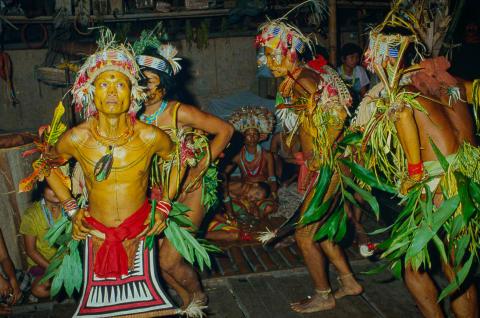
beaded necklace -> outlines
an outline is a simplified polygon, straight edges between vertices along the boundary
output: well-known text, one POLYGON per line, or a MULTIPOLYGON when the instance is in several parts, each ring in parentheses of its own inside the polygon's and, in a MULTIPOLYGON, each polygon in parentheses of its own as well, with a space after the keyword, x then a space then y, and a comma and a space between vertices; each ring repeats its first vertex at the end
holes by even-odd
POLYGON ((154 113, 150 115, 143 114, 139 117, 141 121, 151 125, 155 123, 156 127, 158 116, 164 111, 168 104, 168 101, 164 100, 162 100, 162 102, 160 106, 154 113))
MULTIPOLYGON (((46 203, 45 199, 41 199, 40 204, 41 207, 46 220, 50 228, 54 225, 54 221, 52 213, 48 207, 46 203)), ((65 215, 63 208, 61 209, 62 215, 65 215)))
POLYGON ((240 159, 241 166, 243 170, 249 177, 255 177, 259 175, 263 164, 263 152, 260 146, 261 145, 257 145, 257 149, 256 153, 252 155, 248 151, 245 146, 242 149, 240 159), (259 156, 257 158, 255 157, 258 152, 259 156))

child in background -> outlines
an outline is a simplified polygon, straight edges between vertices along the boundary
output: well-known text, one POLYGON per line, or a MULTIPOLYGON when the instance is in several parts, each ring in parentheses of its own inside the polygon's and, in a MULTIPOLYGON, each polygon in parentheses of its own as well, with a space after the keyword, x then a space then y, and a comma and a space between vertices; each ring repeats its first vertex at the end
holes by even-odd
POLYGON ((362 50, 358 45, 351 43, 346 43, 341 49, 341 58, 342 64, 338 68, 338 72, 346 84, 349 89, 353 99, 353 107, 357 106, 369 88, 370 80, 364 68, 359 64, 362 54, 362 50))

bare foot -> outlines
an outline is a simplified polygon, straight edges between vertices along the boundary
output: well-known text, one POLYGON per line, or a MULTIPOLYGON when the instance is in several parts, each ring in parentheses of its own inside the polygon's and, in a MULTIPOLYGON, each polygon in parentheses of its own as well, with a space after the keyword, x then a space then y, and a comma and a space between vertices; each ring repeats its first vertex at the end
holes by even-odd
POLYGON ((195 292, 192 297, 192 302, 196 302, 198 304, 202 306, 206 306, 208 303, 208 297, 206 293, 202 291, 200 292, 195 292))
POLYGON ((326 291, 318 291, 312 296, 299 302, 292 303, 291 308, 295 311, 299 313, 311 313, 321 311, 331 310, 331 309, 335 308, 335 299, 331 293, 331 289, 326 291))
POLYGON ((335 299, 339 299, 344 297, 347 296, 355 296, 361 294, 363 291, 363 287, 358 283, 352 273, 349 274, 347 274, 340 276, 337 278, 339 282, 340 286, 339 288, 334 294, 335 299))

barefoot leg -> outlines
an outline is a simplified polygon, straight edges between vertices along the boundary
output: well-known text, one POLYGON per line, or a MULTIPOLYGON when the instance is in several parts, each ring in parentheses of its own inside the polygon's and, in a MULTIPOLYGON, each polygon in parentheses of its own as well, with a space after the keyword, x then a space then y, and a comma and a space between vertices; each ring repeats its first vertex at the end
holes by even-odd
MULTIPOLYGON (((451 307, 454 314, 456 318, 479 317, 478 304, 478 299, 476 287, 474 283, 465 282, 465 289, 463 289, 451 296, 451 307)), ((451 281, 455 278, 455 274, 451 266, 447 264, 443 264, 443 270, 448 280, 451 281)))
POLYGON ((421 312, 425 317, 438 318, 443 318, 444 315, 440 306, 437 302, 438 295, 436 286, 428 273, 413 270, 409 264, 405 270, 404 279, 407 287, 414 299, 421 312))
POLYGON ((321 242, 320 245, 322 249, 328 258, 328 259, 335 267, 339 275, 338 279, 340 284, 340 288, 336 291, 334 295, 337 300, 345 296, 352 296, 361 294, 363 292, 363 288, 356 280, 350 267, 346 257, 342 248, 338 245, 330 241, 326 240, 321 242))

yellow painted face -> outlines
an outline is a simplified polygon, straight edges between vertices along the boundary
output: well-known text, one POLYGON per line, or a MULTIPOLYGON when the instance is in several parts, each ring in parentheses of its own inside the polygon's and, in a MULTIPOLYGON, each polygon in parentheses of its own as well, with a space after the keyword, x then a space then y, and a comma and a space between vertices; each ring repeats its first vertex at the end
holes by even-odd
POLYGON ((267 66, 275 77, 282 77, 286 76, 290 68, 289 60, 287 56, 282 55, 281 51, 277 49, 273 49, 269 47, 265 47, 265 51, 266 63, 267 66))
POLYGON ((98 111, 105 114, 119 114, 127 112, 131 103, 131 83, 128 77, 122 73, 117 71, 105 71, 97 76, 94 82, 95 89, 94 100, 95 105, 98 111))
POLYGON ((165 94, 165 90, 158 87, 160 85, 161 81, 159 76, 155 73, 151 71, 145 70, 144 72, 143 70, 143 74, 147 79, 147 85, 146 89, 147 99, 145 102, 145 105, 148 106, 155 104, 161 101, 163 98, 165 94))

